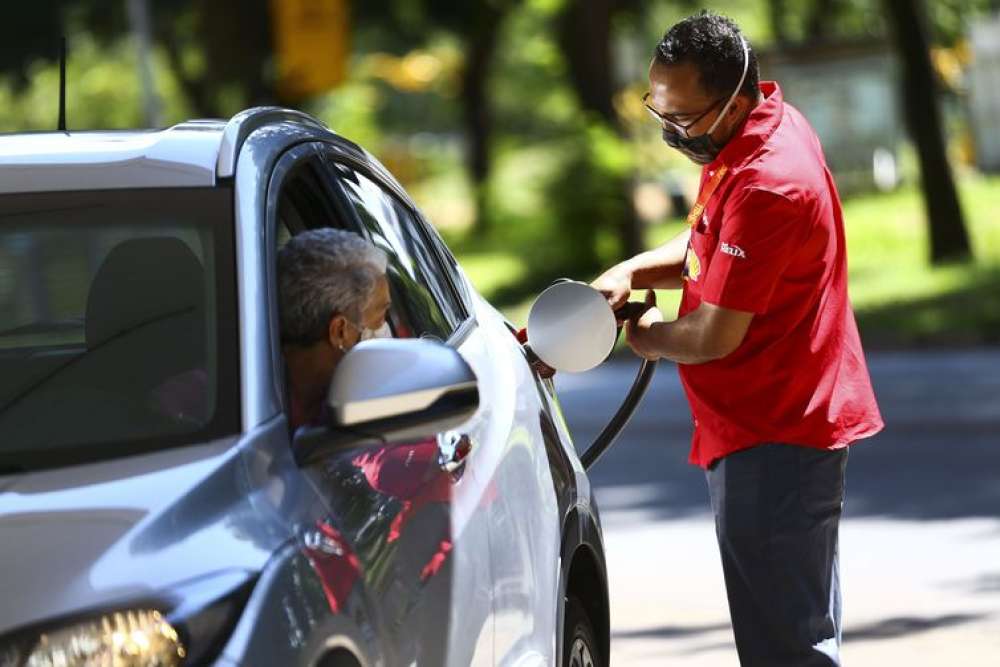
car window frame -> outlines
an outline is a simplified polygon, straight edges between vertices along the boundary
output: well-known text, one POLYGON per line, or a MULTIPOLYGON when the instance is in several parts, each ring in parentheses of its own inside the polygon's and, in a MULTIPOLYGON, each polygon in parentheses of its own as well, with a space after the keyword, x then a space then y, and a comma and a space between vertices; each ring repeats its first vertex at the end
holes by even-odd
MULTIPOLYGON (((324 156, 330 178, 337 183, 338 194, 348 202, 351 198, 343 189, 335 165, 342 165, 363 175, 385 191, 386 195, 394 198, 410 215, 425 245, 431 249, 432 254, 430 259, 437 270, 437 277, 442 281, 444 289, 452 296, 457 307, 459 318, 444 344, 457 348, 478 325, 472 306, 465 292, 455 283, 438 246, 443 243, 435 234, 431 234, 423 227, 430 224, 401 187, 385 176, 369 162, 357 159, 328 146, 324 152, 324 156)), ((355 220, 367 239, 370 235, 359 220, 355 220)))
MULTIPOLYGON (((289 148, 278 157, 269 175, 264 207, 265 280, 267 288, 267 315, 271 346, 271 360, 273 385, 272 390, 277 398, 280 409, 287 417, 290 406, 287 393, 285 364, 281 347, 277 276, 277 250, 278 226, 281 222, 279 208, 284 190, 290 179, 296 177, 298 169, 307 166, 310 161, 314 161, 321 176, 327 172, 322 158, 323 142, 315 141, 298 144, 289 148)), ((346 205, 341 194, 331 187, 326 178, 319 178, 320 191, 332 204, 338 219, 357 227, 361 226, 352 208, 346 205)), ((293 237, 309 228, 288 231, 293 237)))

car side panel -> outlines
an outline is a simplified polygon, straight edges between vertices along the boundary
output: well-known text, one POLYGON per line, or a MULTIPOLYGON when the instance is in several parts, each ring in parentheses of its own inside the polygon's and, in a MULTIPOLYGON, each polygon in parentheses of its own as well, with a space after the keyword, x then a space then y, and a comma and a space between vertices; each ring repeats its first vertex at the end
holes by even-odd
POLYGON ((558 586, 560 527, 558 502, 545 448, 540 417, 541 407, 533 375, 521 353, 520 346, 492 307, 480 300, 476 304, 477 331, 461 349, 479 376, 483 404, 487 406, 477 439, 481 457, 479 469, 488 475, 491 488, 489 513, 494 581, 493 600, 495 619, 495 660, 497 664, 552 664, 555 659, 556 609, 558 605, 558 586))

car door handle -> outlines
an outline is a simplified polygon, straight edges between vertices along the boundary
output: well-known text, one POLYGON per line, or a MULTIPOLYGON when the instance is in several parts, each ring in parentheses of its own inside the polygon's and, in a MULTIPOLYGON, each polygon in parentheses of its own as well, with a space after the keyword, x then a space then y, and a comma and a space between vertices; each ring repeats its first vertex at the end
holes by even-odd
POLYGON ((464 467, 468 456, 474 446, 468 434, 453 432, 448 432, 438 436, 439 458, 439 464, 442 470, 452 475, 460 473, 464 467))

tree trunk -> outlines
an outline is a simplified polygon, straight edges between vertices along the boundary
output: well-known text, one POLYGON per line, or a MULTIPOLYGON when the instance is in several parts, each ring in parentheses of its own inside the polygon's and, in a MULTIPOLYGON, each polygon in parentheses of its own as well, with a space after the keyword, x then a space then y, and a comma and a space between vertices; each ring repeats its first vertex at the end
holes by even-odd
POLYGON ((500 23, 506 10, 485 2, 466 34, 466 62, 462 73, 460 97, 466 138, 467 166, 472 182, 475 207, 474 233, 480 236, 486 235, 491 227, 488 200, 488 180, 491 158, 490 144, 492 132, 492 115, 487 91, 490 67, 495 53, 500 23))
POLYGON ((569 0, 560 19, 559 41, 567 62, 570 80, 584 109, 596 113, 619 131, 621 126, 612 104, 614 90, 611 47, 611 22, 615 0, 569 0))
POLYGON ((842 3, 838 0, 813 0, 812 6, 807 18, 805 29, 806 38, 811 41, 824 41, 830 39, 836 19, 843 9, 842 3))
POLYGON ((790 41, 788 33, 787 10, 787 0, 768 0, 768 15, 773 36, 776 42, 780 45, 786 44, 790 41))
POLYGON ((936 78, 931 64, 924 10, 921 0, 884 0, 884 7, 894 31, 903 71, 903 105, 908 129, 917 148, 921 171, 922 188, 929 227, 931 263, 938 264, 951 261, 966 261, 971 259, 971 248, 946 151, 937 96, 936 78))
MULTIPOLYGON (((612 20, 617 10, 626 9, 627 3, 617 0, 569 0, 560 18, 559 31, 559 42, 566 59, 570 80, 584 110, 595 113, 611 126, 619 135, 624 135, 624 128, 614 108, 613 101, 615 90, 611 38, 612 20)), ((643 251, 644 245, 640 223, 631 200, 631 178, 623 178, 621 185, 621 196, 624 200, 624 217, 618 221, 622 255, 629 258, 643 251)))
MULTIPOLYGON (((196 5, 200 20, 199 35, 206 58, 205 78, 220 88, 226 83, 238 85, 241 99, 238 104, 242 107, 273 104, 277 101, 273 83, 266 75, 267 66, 273 52, 270 30, 270 12, 267 0, 198 0, 196 5)), ((239 109, 229 109, 225 112, 233 112, 239 109)))
POLYGON ((265 75, 272 50, 269 28, 269 15, 266 0, 197 0, 190 5, 193 21, 189 22, 174 14, 176 8, 171 5, 156 8, 154 24, 157 40, 164 48, 169 65, 196 114, 205 117, 225 117, 247 106, 274 104, 276 97, 272 83, 265 75), (185 68, 182 49, 193 46, 203 53, 206 63, 202 71, 193 74, 185 68), (235 103, 238 107, 223 108, 221 93, 235 84, 238 88, 235 103), (189 33, 192 22, 194 26, 193 35, 189 33))

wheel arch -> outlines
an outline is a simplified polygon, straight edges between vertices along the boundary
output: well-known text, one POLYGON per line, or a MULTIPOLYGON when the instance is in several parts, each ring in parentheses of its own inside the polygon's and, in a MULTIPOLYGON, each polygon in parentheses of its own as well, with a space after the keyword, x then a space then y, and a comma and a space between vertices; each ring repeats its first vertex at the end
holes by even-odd
POLYGON ((609 664, 610 638, 610 615, 606 563, 603 547, 603 541, 597 520, 588 508, 576 507, 569 514, 563 534, 563 541, 561 553, 561 591, 558 624, 560 640, 557 644, 558 665, 562 664, 562 638, 565 631, 565 600, 572 596, 580 599, 594 627, 604 665, 609 664))

